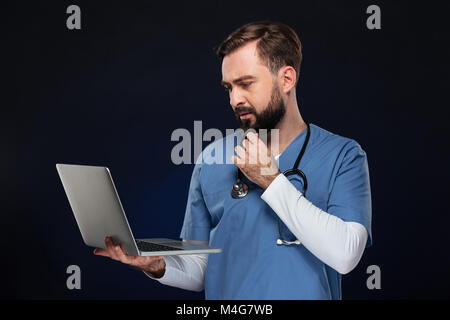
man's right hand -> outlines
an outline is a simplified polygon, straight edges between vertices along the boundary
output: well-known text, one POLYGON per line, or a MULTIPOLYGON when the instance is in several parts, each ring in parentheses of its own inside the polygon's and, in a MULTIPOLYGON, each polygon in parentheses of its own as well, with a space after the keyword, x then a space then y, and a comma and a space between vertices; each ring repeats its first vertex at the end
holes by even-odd
POLYGON ((93 254, 107 257, 123 263, 137 268, 145 272, 150 274, 153 278, 161 278, 164 274, 166 265, 163 256, 154 256, 148 257, 138 256, 134 256, 126 254, 120 245, 115 245, 113 242, 111 237, 106 237, 105 240, 106 249, 96 248, 93 254))

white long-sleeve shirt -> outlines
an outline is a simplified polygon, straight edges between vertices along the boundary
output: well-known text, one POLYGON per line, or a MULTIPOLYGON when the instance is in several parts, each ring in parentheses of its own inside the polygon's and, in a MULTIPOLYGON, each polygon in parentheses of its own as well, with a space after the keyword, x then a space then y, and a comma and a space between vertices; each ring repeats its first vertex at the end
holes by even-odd
MULTIPOLYGON (((350 272, 358 263, 363 253, 369 233, 362 224, 354 222, 347 222, 318 208, 305 198, 302 193, 295 188, 283 174, 279 174, 264 192, 261 197, 274 211, 288 228, 310 252, 323 262, 342 274, 350 272)), ((166 268, 164 276, 155 280, 163 284, 193 291, 202 291, 204 287, 204 282, 207 260, 207 254, 190 255, 165 256, 166 268)), ((151 275, 147 274, 151 278, 155 279, 151 275)))

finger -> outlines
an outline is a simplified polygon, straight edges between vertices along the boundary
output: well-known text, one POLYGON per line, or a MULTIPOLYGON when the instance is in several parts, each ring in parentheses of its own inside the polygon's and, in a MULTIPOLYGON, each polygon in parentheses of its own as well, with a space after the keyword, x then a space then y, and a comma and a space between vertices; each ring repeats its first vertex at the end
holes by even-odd
POLYGON ((110 257, 115 260, 119 260, 115 251, 116 251, 111 237, 106 237, 105 240, 105 244, 110 257))
POLYGON ((248 151, 250 143, 248 139, 244 139, 242 142, 242 147, 243 145, 244 150, 248 151))
POLYGON ((237 154, 241 153, 245 153, 245 148, 243 146, 239 145, 235 147, 235 151, 237 154))
POLYGON ((256 150, 255 145, 254 145, 247 139, 243 142, 245 149, 245 154, 244 163, 254 164, 256 163, 252 162, 252 157, 256 150))
POLYGON ((128 264, 130 264, 131 260, 129 257, 132 257, 127 255, 126 255, 121 247, 121 246, 118 245, 114 247, 115 253, 120 261, 123 263, 128 264))
POLYGON ((112 238, 107 236, 107 238, 106 236, 104 240, 105 242, 105 246, 107 250, 112 248, 113 247, 113 243, 112 238))
POLYGON ((238 163, 243 164, 245 164, 246 158, 246 152, 241 146, 237 146, 235 149, 235 151, 237 155, 238 159, 238 163))
POLYGON ((249 132, 247 135, 247 139, 250 143, 255 144, 257 144, 259 139, 259 137, 257 133, 253 132, 249 132))
POLYGON ((252 137, 251 140, 249 140, 246 143, 246 163, 251 164, 253 165, 258 164, 258 155, 259 153, 258 144, 254 142, 255 141, 252 137), (251 141, 252 139, 253 141, 252 143, 251 141))
MULTIPOLYGON (((122 262, 130 264, 134 264, 137 259, 144 258, 146 257, 144 257, 131 255, 127 254, 125 249, 123 245, 120 246, 123 257, 126 261, 127 262, 125 262, 121 260, 122 262)), ((119 257, 121 257, 120 254, 119 257)))
POLYGON ((264 143, 260 141, 260 142, 258 145, 258 162, 263 165, 267 165, 271 163, 272 159, 270 153, 270 151, 264 143))
POLYGON ((241 158, 241 155, 243 159, 244 158, 245 152, 245 151, 244 147, 239 145, 238 147, 237 145, 235 149, 234 147, 234 150, 239 158, 241 158))
POLYGON ((245 166, 245 164, 241 158, 234 156, 232 156, 232 160, 235 165, 243 172, 244 172, 245 166))
POLYGON ((104 249, 98 248, 96 248, 93 253, 96 255, 102 256, 109 257, 108 251, 104 249))

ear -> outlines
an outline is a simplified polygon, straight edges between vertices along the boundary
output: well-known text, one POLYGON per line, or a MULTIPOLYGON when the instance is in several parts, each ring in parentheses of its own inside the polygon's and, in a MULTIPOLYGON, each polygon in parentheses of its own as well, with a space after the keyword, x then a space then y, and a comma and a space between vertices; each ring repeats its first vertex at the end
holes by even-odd
POLYGON ((296 72, 294 68, 290 66, 285 66, 281 68, 280 68, 279 72, 280 90, 284 93, 288 93, 291 89, 295 87, 296 81, 296 72))

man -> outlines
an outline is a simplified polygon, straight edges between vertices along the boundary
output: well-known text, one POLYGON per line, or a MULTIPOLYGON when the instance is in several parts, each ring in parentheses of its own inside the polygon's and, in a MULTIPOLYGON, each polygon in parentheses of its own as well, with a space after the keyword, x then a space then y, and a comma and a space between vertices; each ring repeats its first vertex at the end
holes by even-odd
MULTIPOLYGON (((221 254, 156 257, 134 257, 126 255, 119 246, 106 239, 107 250, 96 249, 96 254, 107 256, 139 268, 151 277, 165 284, 190 290, 205 291, 206 299, 341 299, 341 275, 350 272, 358 263, 366 246, 371 246, 371 198, 367 156, 356 141, 333 134, 313 124, 308 125, 302 118, 296 101, 296 90, 302 57, 300 40, 291 28, 281 23, 265 21, 247 24, 230 34, 218 48, 217 53, 222 62, 222 84, 229 93, 230 103, 242 129, 278 129, 278 155, 272 152, 270 135, 265 145, 257 133, 248 133, 244 141, 234 148, 233 164, 221 164, 202 161, 220 141, 214 142, 204 150, 193 171, 185 217, 181 237, 186 241, 203 242, 223 249, 221 254), (297 175, 286 176, 280 173, 292 168, 303 145, 302 157, 298 168, 307 176, 307 183, 297 175), (232 198, 230 191, 239 176, 249 193, 243 198, 232 198), (262 175, 262 169, 273 168, 267 173, 262 175)), ((224 146, 234 143, 236 134, 224 137, 224 146)))

